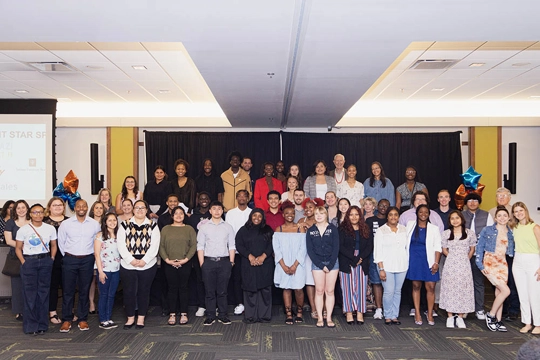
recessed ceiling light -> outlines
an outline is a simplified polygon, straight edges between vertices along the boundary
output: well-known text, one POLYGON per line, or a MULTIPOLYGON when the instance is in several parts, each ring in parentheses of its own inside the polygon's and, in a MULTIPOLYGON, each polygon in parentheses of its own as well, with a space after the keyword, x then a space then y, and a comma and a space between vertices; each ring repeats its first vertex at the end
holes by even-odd
POLYGON ((29 93, 29 91, 25 90, 15 90, 16 93, 23 94, 29 93))
POLYGON ((472 63, 468 66, 471 67, 481 67, 485 65, 485 63, 472 63))
POLYGON ((528 62, 522 62, 520 63, 515 63, 511 65, 514 67, 522 67, 527 66, 532 64, 528 62))
POLYGON ((146 66, 142 65, 134 65, 131 67, 135 70, 147 70, 146 66))
POLYGON ((444 88, 432 88, 431 91, 438 91, 436 92, 440 91, 444 91, 446 89, 444 88))
POLYGON ((157 91, 161 94, 168 94, 172 92, 169 90, 159 90, 157 91))

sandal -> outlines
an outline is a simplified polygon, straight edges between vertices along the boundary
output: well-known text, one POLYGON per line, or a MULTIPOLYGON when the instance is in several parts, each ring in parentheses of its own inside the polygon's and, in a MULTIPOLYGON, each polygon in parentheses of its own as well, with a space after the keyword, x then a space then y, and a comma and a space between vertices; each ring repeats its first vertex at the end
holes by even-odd
POLYGON ((311 317, 314 319, 318 319, 318 315, 317 311, 313 311, 312 313, 311 311, 311 317))
POLYGON ((303 323, 303 310, 302 306, 298 306, 297 308, 297 312, 296 316, 294 320, 297 323, 303 323))
POLYGON ((324 321, 319 321, 316 323, 316 327, 320 328, 324 328, 325 324, 324 321))
POLYGON ((169 316, 168 325, 174 326, 176 323, 176 314, 170 314, 169 316))
POLYGON ((50 322, 53 324, 57 325, 62 323, 62 322, 59 318, 58 314, 53 314, 55 315, 50 316, 50 322))
POLYGON ((330 328, 335 328, 336 326, 334 322, 330 319, 331 320, 327 320, 327 327, 330 328))
POLYGON ((285 323, 285 324, 289 325, 293 325, 294 323, 292 312, 292 311, 291 307, 285 307, 286 318, 285 323))
POLYGON ((181 313, 180 319, 179 322, 180 325, 184 325, 188 323, 188 320, 187 313, 181 313))

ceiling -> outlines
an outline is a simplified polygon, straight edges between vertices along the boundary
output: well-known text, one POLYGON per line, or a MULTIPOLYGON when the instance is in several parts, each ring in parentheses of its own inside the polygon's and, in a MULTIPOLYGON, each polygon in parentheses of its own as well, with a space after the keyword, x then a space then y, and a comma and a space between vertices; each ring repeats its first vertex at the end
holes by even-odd
POLYGON ((159 1, 133 0, 129 3, 98 0, 84 3, 61 0, 52 3, 35 0, 27 2, 3 2, 0 14, 0 98, 59 98, 59 116, 62 109, 73 126, 100 111, 112 118, 154 117, 174 118, 174 126, 227 126, 257 128, 317 128, 331 126, 378 126, 378 118, 394 119, 392 124, 419 126, 415 118, 461 117, 466 120, 480 117, 493 118, 501 115, 522 117, 527 124, 540 124, 540 45, 540 23, 536 19, 540 6, 537 0, 506 1, 490 0, 441 2, 430 0, 363 0, 319 1, 315 0, 233 1, 159 1), (65 61, 77 70, 67 74, 37 72, 24 64, 31 61, 65 61), (409 69, 415 62, 421 60, 456 60, 452 67, 440 70, 409 69), (134 70, 133 65, 145 65, 147 70, 134 70))

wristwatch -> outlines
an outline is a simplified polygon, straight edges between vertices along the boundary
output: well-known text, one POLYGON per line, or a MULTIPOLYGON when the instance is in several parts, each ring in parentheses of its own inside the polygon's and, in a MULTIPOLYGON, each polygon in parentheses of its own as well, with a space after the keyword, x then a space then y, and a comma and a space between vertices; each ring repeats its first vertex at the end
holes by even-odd
POLYGON ((230 262, 233 267, 235 264, 234 262, 230 262))

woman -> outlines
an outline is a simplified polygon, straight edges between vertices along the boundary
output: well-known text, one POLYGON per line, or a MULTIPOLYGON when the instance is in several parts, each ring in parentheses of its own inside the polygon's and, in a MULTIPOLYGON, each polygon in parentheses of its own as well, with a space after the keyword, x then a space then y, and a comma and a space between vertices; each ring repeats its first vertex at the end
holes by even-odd
POLYGON ((138 307, 138 316, 136 322, 136 329, 140 329, 144 328, 144 321, 148 308, 151 285, 155 276, 157 268, 156 264, 160 241, 160 234, 157 223, 153 222, 146 217, 148 206, 144 200, 137 200, 134 205, 134 215, 130 220, 122 222, 118 232, 118 250, 122 259, 121 260, 120 276, 123 284, 124 304, 127 320, 124 326, 125 330, 131 329, 135 323, 135 311, 138 307))
POLYGON ((196 192, 197 194, 196 188, 195 181, 187 176, 186 175, 189 170, 189 163, 183 159, 179 159, 175 161, 174 166, 175 172, 177 176, 176 180, 172 182, 173 193, 177 195, 180 203, 184 204, 191 211, 195 206, 196 192))
POLYGON ((274 268, 272 253, 273 253, 272 242, 273 230, 266 224, 263 209, 255 208, 251 213, 249 219, 236 235, 236 249, 243 259, 241 263, 242 271, 242 288, 244 291, 244 303, 245 309, 243 322, 247 323, 264 322, 271 322, 272 304, 272 288, 274 268))
POLYGON ((157 165, 154 171, 154 179, 148 182, 145 186, 143 194, 145 199, 149 204, 150 208, 149 217, 157 221, 160 215, 167 211, 167 207, 166 202, 167 196, 173 192, 172 185, 167 179, 167 175, 163 166, 161 165, 157 165))
POLYGON ((335 192, 331 191, 328 191, 325 195, 325 206, 327 210, 328 216, 328 221, 333 224, 337 221, 337 216, 338 212, 337 201, 338 200, 335 192))
POLYGON ((5 243, 4 233, 5 229, 6 222, 11 218, 11 212, 14 206, 15 201, 11 200, 7 200, 4 204, 1 210, 0 211, 0 242, 1 244, 5 243))
POLYGON ((222 201, 224 192, 223 181, 219 175, 214 169, 212 160, 206 158, 203 163, 203 170, 201 174, 195 179, 195 183, 197 191, 197 200, 200 193, 205 192, 209 194, 210 201, 222 201))
POLYGON ((368 220, 367 219, 373 216, 375 216, 375 210, 378 204, 377 200, 372 197, 366 197, 364 200, 364 208, 363 206, 364 219, 368 220))
POLYGON ((407 233, 410 244, 409 249, 410 254, 409 259, 409 266, 406 278, 412 281, 413 288, 412 293, 415 310, 415 324, 422 325, 420 306, 420 294, 422 282, 425 283, 427 302, 427 314, 428 324, 432 326, 435 324, 433 317, 433 312, 435 297, 435 285, 439 278, 438 270, 441 253, 441 237, 438 227, 429 222, 429 217, 430 211, 427 205, 423 204, 416 208, 416 221, 412 220, 407 223, 407 233))
POLYGON ((136 201, 143 199, 143 193, 138 190, 138 186, 137 181, 134 176, 127 176, 124 181, 121 193, 118 194, 115 201, 116 213, 118 216, 123 214, 122 206, 123 201, 129 199, 133 203, 136 201))
POLYGON ((365 196, 375 198, 375 204, 382 199, 386 199, 390 201, 390 206, 395 206, 396 201, 395 196, 394 187, 390 179, 386 178, 382 165, 376 161, 371 164, 371 176, 365 180, 363 184, 364 188, 365 196))
POLYGON ((339 244, 339 236, 337 228, 333 225, 328 223, 328 215, 325 208, 320 206, 315 209, 314 214, 316 223, 307 230, 306 237, 306 246, 307 252, 312 262, 312 271, 315 284, 315 304, 318 317, 316 326, 320 328, 325 326, 323 315, 323 306, 325 306, 327 314, 326 319, 326 327, 333 328, 336 326, 332 320, 332 313, 335 301, 334 290, 338 274, 339 266, 338 260, 339 244), (326 295, 326 301, 323 300, 326 295))
POLYGON ((515 242, 515 255, 512 269, 520 301, 521 313, 521 320, 525 325, 519 332, 526 333, 532 329, 532 334, 539 335, 540 333, 540 260, 539 256, 540 250, 540 227, 530 218, 528 209, 523 202, 517 202, 512 206, 513 219, 512 223, 515 242), (534 322, 534 330, 532 325, 534 322))
POLYGON ((317 160, 313 166, 313 171, 311 175, 306 180, 304 185, 305 195, 308 198, 324 198, 326 193, 333 190, 334 194, 337 190, 335 180, 327 174, 327 167, 326 163, 322 160, 317 160))
POLYGON ((277 179, 282 182, 282 188, 285 189, 287 184, 286 183, 287 175, 286 177, 285 170, 285 166, 283 161, 281 160, 280 160, 276 162, 275 169, 276 174, 275 174, 277 179))
POLYGON ((347 212, 351 205, 348 199, 344 198, 339 200, 337 207, 338 207, 337 215, 335 219, 333 219, 332 224, 337 227, 342 223, 345 218, 345 216, 347 212))
POLYGON ((102 203, 98 201, 97 201, 92 204, 92 205, 89 212, 89 217, 94 219, 95 220, 100 223, 102 218, 105 213, 104 207, 102 203))
POLYGON ((306 279, 305 259, 307 255, 304 229, 299 227, 294 221, 295 215, 295 207, 293 203, 289 201, 285 201, 281 207, 285 221, 284 224, 275 229, 272 242, 274 253, 275 268, 274 277, 274 283, 277 288, 283 289, 283 299, 286 316, 285 324, 303 323, 304 288, 306 279), (293 320, 292 301, 292 291, 294 290, 297 308, 296 316, 293 320))
POLYGON ((132 218, 134 214, 133 211, 133 203, 128 198, 121 203, 122 215, 118 215, 118 220, 119 222, 128 221, 132 218))
POLYGON ((384 316, 386 325, 400 325, 399 316, 402 286, 403 286, 409 265, 409 241, 407 235, 407 231, 404 225, 399 224, 399 210, 395 207, 390 207, 386 215, 386 223, 377 229, 374 239, 374 261, 377 265, 377 269, 384 289, 383 296, 384 316))
POLYGON ((340 183, 337 187, 337 197, 341 199, 346 198, 350 201, 351 204, 362 208, 362 205, 364 197, 364 185, 360 182, 356 180, 357 170, 356 166, 351 164, 347 168, 346 172, 347 176, 347 181, 340 183))
POLYGON ((263 165, 262 177, 255 181, 254 198, 254 204, 256 208, 264 209, 262 211, 266 211, 270 208, 267 200, 267 196, 269 192, 273 190, 278 191, 281 195, 283 192, 283 187, 282 182, 273 176, 274 171, 274 167, 272 163, 266 161, 263 165))
POLYGON ((299 166, 298 164, 293 164, 289 167, 289 171, 286 177, 293 176, 296 178, 297 178, 298 182, 299 189, 303 189, 304 180, 300 171, 299 166))
POLYGON ((101 222, 101 231, 96 236, 94 242, 94 252, 99 281, 98 283, 99 295, 99 314, 100 328, 105 329, 109 329, 116 328, 118 325, 112 321, 112 313, 116 292, 120 279, 120 256, 117 243, 118 222, 116 216, 111 213, 107 213, 103 218, 101 222))
POLYGON ((168 284, 167 303, 170 310, 168 324, 172 326, 176 325, 176 311, 179 310, 180 314, 178 322, 181 326, 188 323, 188 315, 189 295, 188 282, 190 277, 192 266, 190 261, 196 253, 197 241, 195 230, 190 226, 185 224, 186 215, 183 208, 177 207, 172 210, 171 215, 173 222, 162 229, 159 251, 160 256, 164 262, 164 271, 168 284))
MULTIPOLYGON (((62 323, 57 313, 58 299, 58 291, 62 284, 62 262, 63 256, 61 252, 57 251, 52 269, 50 286, 49 307, 49 319, 51 323, 57 325, 62 323)), ((49 201, 46 207, 43 222, 54 227, 57 233, 61 223, 65 220, 70 218, 64 215, 66 209, 64 200, 58 197, 52 197, 49 201)))
POLYGON ((282 203, 288 200, 292 202, 294 199, 293 194, 294 196, 294 191, 299 188, 299 182, 297 178, 291 175, 289 175, 286 180, 287 188, 285 192, 281 195, 281 199, 282 203))
POLYGON ((411 201, 412 195, 418 191, 423 191, 428 197, 428 191, 426 187, 421 181, 417 173, 416 167, 411 166, 406 167, 405 176, 406 180, 404 183, 397 187, 395 194, 396 202, 396 206, 402 213, 412 207, 411 201))
POLYGON ((112 196, 110 190, 106 188, 102 188, 99 192, 97 197, 97 201, 101 202, 103 205, 105 213, 111 213, 116 214, 116 211, 115 206, 112 205, 112 196))
POLYGON ((17 256, 21 262, 21 277, 23 289, 24 311, 23 328, 24 334, 44 334, 48 329, 49 318, 48 317, 50 282, 54 259, 57 251, 57 233, 54 227, 43 222, 44 212, 44 208, 39 204, 35 204, 30 209, 31 222, 21 227, 16 234, 16 252, 17 256))
MULTIPOLYGON (((308 229, 315 224, 315 218, 314 213, 317 206, 324 206, 324 201, 319 198, 312 199, 307 198, 301 203, 304 210, 304 218, 300 219, 297 224, 301 232, 307 232, 308 229)), ((315 307, 315 283, 313 278, 313 274, 311 270, 312 263, 310 257, 306 254, 305 264, 306 272, 305 288, 308 297, 309 307, 310 309, 306 308, 306 311, 311 310, 311 317, 314 319, 318 319, 318 314, 315 307)))
POLYGON ((507 209, 503 206, 499 206, 495 212, 495 224, 485 227, 481 232, 478 241, 475 261, 478 268, 495 287, 495 298, 491 310, 486 315, 486 324, 489 330, 494 331, 506 332, 507 329, 502 322, 502 316, 503 304, 505 300, 510 294, 510 290, 507 284, 508 278, 508 268, 505 255, 514 256, 514 237, 512 232, 508 225, 509 219, 509 214, 507 209))
POLYGON ((466 328, 464 320, 464 314, 475 311, 473 275, 470 264, 470 260, 474 254, 477 240, 475 233, 465 227, 466 220, 460 211, 452 210, 449 215, 450 229, 446 230, 442 235, 442 252, 446 257, 444 269, 441 275, 441 286, 439 307, 446 310, 448 314, 446 328, 454 328, 455 324, 459 328, 466 328))
POLYGON ((358 206, 354 205, 349 208, 346 214, 343 222, 339 228, 339 274, 343 300, 343 310, 346 315, 346 320, 348 324, 354 324, 353 312, 356 312, 356 321, 360 324, 364 324, 364 318, 363 316, 366 311, 366 301, 367 275, 369 272, 370 262, 370 258, 373 251, 373 234, 365 222, 358 206))
MULTIPOLYGON (((17 200, 14 204, 11 214, 11 218, 6 222, 4 233, 6 244, 10 246, 10 255, 15 255, 15 252, 17 233, 20 228, 30 223, 30 219, 29 206, 25 200, 17 200)), ((21 278, 20 276, 12 276, 11 281, 12 299, 11 297, 12 313, 16 315, 15 319, 22 321, 23 319, 23 292, 21 278)))

